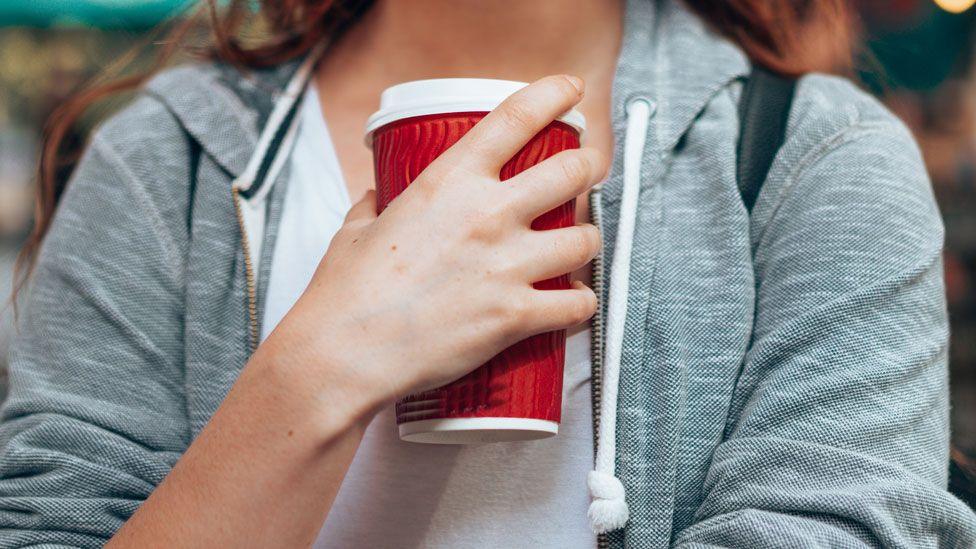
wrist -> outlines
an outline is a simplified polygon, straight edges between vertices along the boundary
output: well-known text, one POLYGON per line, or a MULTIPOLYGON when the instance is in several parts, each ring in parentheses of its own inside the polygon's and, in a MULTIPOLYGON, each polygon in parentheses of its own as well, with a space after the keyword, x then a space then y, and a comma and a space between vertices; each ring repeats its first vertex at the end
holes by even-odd
POLYGON ((306 342, 293 342, 276 339, 273 334, 257 351, 249 362, 242 377, 246 375, 272 399, 271 404, 288 422, 326 445, 338 435, 364 429, 381 409, 391 401, 373 384, 364 379, 361 374, 343 363, 339 357, 313 352, 319 346, 306 342))

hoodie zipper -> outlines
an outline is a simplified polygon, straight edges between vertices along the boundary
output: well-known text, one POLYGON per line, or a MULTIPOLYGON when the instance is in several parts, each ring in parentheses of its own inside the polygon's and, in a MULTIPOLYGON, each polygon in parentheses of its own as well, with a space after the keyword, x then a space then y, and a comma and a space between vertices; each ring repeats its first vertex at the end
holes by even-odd
MULTIPOLYGON (((597 298, 598 304, 596 311, 591 320, 591 400, 593 435, 593 451, 595 456, 598 449, 602 387, 602 373, 604 325, 603 303, 604 287, 603 250, 593 258, 592 264, 592 288, 597 298)), ((603 215, 600 197, 601 188, 597 187, 592 190, 589 196, 589 206, 591 222, 602 232, 603 228, 603 215)), ((609 548, 609 539, 606 533, 597 534, 597 549, 605 549, 609 548)))
MULTIPOLYGON (((256 351, 260 338, 258 315, 256 281, 257 276, 251 252, 251 243, 247 230, 243 209, 245 199, 259 204, 268 193, 288 155, 283 155, 281 151, 290 149, 290 143, 295 139, 297 128, 297 114, 315 66, 327 47, 327 42, 321 42, 310 50, 284 89, 278 94, 267 122, 258 139, 256 149, 243 172, 231 186, 236 218, 240 230, 245 272, 249 329, 248 351, 251 355, 256 351)), ((264 234, 263 228, 257 236, 263 240, 264 234)))
POLYGON ((241 236, 241 243, 243 250, 243 254, 245 270, 245 279, 247 298, 247 305, 249 321, 249 333, 248 346, 249 354, 253 354, 256 350, 258 343, 257 295, 255 282, 256 278, 251 257, 250 244, 242 210, 242 199, 237 188, 232 186, 232 194, 234 203, 235 213, 241 236))

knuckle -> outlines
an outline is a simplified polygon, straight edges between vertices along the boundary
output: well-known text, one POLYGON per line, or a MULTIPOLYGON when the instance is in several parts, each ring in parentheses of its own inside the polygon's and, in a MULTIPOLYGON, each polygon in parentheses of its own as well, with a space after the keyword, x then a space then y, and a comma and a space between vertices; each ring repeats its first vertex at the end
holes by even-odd
POLYGON ((492 263, 492 273, 508 278, 512 278, 518 274, 521 270, 520 266, 513 260, 501 257, 492 263))
POLYGON ((450 180, 454 177, 453 173, 435 160, 435 162, 431 164, 421 172, 421 173, 407 188, 411 193, 419 195, 426 199, 430 199, 446 180, 450 180))
POLYGON ((338 230, 332 240, 338 244, 344 244, 355 237, 353 235, 358 231, 354 221, 345 224, 338 230))
POLYGON ((522 274, 525 270, 525 261, 514 254, 503 253, 494 258, 492 262, 495 267, 495 271, 501 274, 515 278, 522 274))
POLYGON ((530 127, 535 125, 537 116, 534 111, 530 103, 526 100, 519 97, 514 97, 500 109, 502 118, 507 125, 514 128, 530 127))
MULTIPOLYGON (((463 178, 481 175, 480 171, 477 166, 478 160, 490 154, 489 139, 484 136, 484 132, 478 131, 469 131, 445 151, 434 159, 428 166, 425 171, 432 171, 437 178, 441 180, 463 178)), ((477 123, 476 127, 485 124, 484 120, 477 123)))
POLYGON ((509 204, 505 197, 496 196, 492 196, 491 199, 481 206, 484 215, 488 222, 497 223, 503 222, 509 214, 509 204))
POLYGON ((530 317, 532 309, 531 305, 526 297, 515 297, 510 300, 505 308, 503 320, 508 332, 513 333, 521 331, 527 324, 530 317))
POLYGON ((420 173, 408 187, 420 185, 424 185, 438 182, 444 179, 450 172, 444 165, 446 161, 444 158, 437 158, 426 167, 420 173))
POLYGON ((491 300, 485 307, 484 311, 485 317, 497 327, 500 327, 502 332, 507 332, 508 328, 507 324, 509 319, 508 307, 509 303, 497 300, 491 300))
POLYGON ((578 292, 578 297, 575 299, 570 311, 570 318, 573 323, 578 324, 588 320, 595 313, 597 304, 596 297, 591 289, 587 288, 578 292))
POLYGON ((581 149, 582 152, 588 156, 590 169, 597 179, 603 179, 607 174, 609 167, 607 156, 601 151, 591 147, 581 149))
POLYGON ((592 258, 600 252, 602 248, 602 236, 599 229, 593 225, 583 225, 583 233, 585 236, 586 242, 585 246, 588 258, 592 258))
POLYGON ((588 319, 595 314, 599 305, 598 299, 592 288, 586 286, 583 296, 585 304, 584 309, 584 313, 585 319, 588 319))
POLYGON ((490 223, 466 222, 464 234, 467 241, 491 243, 496 239, 496 232, 492 227, 490 223))
POLYGON ((580 229, 573 229, 570 239, 570 247, 568 253, 574 264, 583 263, 589 259, 588 255, 590 247, 590 238, 586 230, 580 229))
POLYGON ((563 160, 562 167, 564 177, 568 180, 577 182, 586 180, 590 171, 590 160, 586 154, 578 151, 573 154, 567 154, 563 160))
POLYGON ((358 219, 347 222, 344 227, 345 231, 344 236, 346 238, 355 238, 362 233, 362 232, 370 223, 368 220, 358 219))
POLYGON ((542 81, 551 86, 561 96, 567 98, 573 98, 579 96, 580 93, 576 86, 565 76, 561 75, 555 75, 543 78, 542 81))
POLYGON ((494 199, 506 215, 515 215, 515 212, 520 211, 525 203, 530 203, 533 198, 533 188, 529 185, 524 185, 524 180, 513 178, 497 184, 498 196, 494 199))
POLYGON ((480 176, 469 169, 468 158, 465 156, 467 149, 453 149, 458 146, 457 142, 453 147, 432 161, 419 175, 414 181, 407 186, 408 190, 415 187, 422 187, 431 192, 447 185, 452 185, 467 182, 480 176))
POLYGON ((502 231, 502 212, 495 206, 489 206, 482 209, 475 210, 466 216, 463 222, 464 228, 463 233, 468 240, 477 242, 492 243, 498 240, 502 231))
POLYGON ((417 204, 429 205, 434 204, 440 193, 440 183, 436 180, 428 178, 418 178, 394 199, 390 201, 388 208, 396 204, 409 204, 411 208, 417 207, 417 204))

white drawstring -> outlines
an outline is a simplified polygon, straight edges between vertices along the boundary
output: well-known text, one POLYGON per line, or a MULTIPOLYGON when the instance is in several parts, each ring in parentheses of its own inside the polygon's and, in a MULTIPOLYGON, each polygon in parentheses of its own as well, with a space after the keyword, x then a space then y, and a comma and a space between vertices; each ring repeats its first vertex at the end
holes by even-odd
MULTIPOLYGON (((247 192, 257 183, 258 171, 270 153, 270 149, 275 137, 291 112, 296 108, 297 101, 304 100, 304 91, 312 78, 314 67, 325 51, 326 44, 322 43, 312 49, 300 65, 277 100, 244 172, 231 183, 234 191, 247 192)), ((269 169, 256 193, 248 198, 241 196, 240 208, 241 222, 250 242, 249 252, 252 272, 259 273, 267 214, 264 201, 288 158, 297 133, 299 117, 295 115, 292 119, 282 142, 274 152, 275 156, 269 169)))
POLYGON ((623 177, 623 188, 614 255, 612 260, 606 332, 607 338, 603 372, 598 445, 594 470, 589 473, 588 480, 591 502, 588 513, 591 527, 598 534, 620 529, 625 525, 629 517, 624 485, 615 475, 617 408, 620 368, 629 289, 630 267, 640 186, 640 171, 650 117, 653 113, 651 103, 646 99, 638 98, 626 105, 627 123, 624 146, 623 177))
POLYGON ((278 130, 284 122, 287 116, 293 109, 297 101, 304 96, 303 91, 310 81, 315 66, 325 51, 327 45, 324 41, 313 48, 299 66, 277 101, 259 138, 256 148, 243 172, 233 183, 234 188, 241 191, 247 191, 254 184, 260 167, 265 158, 278 130))

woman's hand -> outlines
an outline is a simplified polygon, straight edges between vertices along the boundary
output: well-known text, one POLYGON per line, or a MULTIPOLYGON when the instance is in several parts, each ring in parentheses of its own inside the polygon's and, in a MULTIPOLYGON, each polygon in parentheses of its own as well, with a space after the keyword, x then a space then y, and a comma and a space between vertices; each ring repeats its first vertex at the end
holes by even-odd
POLYGON ((593 291, 579 283, 569 290, 535 290, 531 283, 574 271, 589 262, 600 250, 600 235, 592 224, 547 231, 533 231, 529 225, 539 215, 585 192, 604 177, 607 163, 595 149, 566 150, 509 180, 499 182, 499 170, 535 134, 582 99, 582 83, 573 77, 555 76, 539 80, 509 98, 427 168, 378 218, 375 214, 375 199, 372 192, 352 208, 302 297, 258 352, 300 379, 311 397, 324 384, 339 381, 362 399, 347 404, 369 411, 408 393, 441 385, 464 375, 510 345, 533 334, 570 327, 590 318, 597 303, 593 291))

